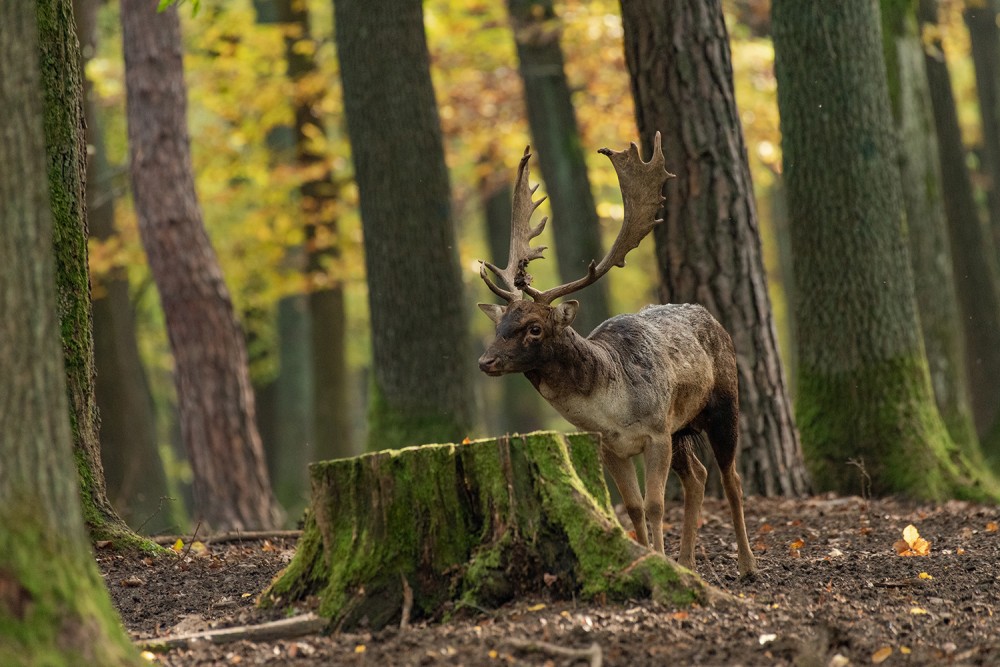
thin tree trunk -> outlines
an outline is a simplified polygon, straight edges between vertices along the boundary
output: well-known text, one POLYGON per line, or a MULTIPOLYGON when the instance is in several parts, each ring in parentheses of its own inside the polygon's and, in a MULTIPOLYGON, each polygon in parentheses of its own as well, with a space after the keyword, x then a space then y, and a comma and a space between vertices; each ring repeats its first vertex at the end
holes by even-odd
POLYGON ((337 0, 334 4, 337 49, 340 61, 346 115, 360 197, 372 328, 373 384, 369 426, 369 449, 463 439, 474 421, 471 376, 474 360, 469 343, 468 328, 439 119, 432 87, 420 0, 390 0, 374 3, 352 0, 337 0))
MULTIPOLYGON (((976 430, 984 452, 996 466, 1000 465, 1000 384, 996 380, 1000 375, 1000 289, 997 277, 992 240, 981 223, 975 203, 948 69, 940 39, 933 38, 930 45, 925 45, 925 62, 935 120, 942 177, 942 190, 952 254, 953 270, 964 333, 965 363, 976 430)), ((937 0, 920 0, 919 11, 921 34, 937 35, 937 0)))
POLYGON ((631 76, 638 126, 648 153, 655 131, 663 132, 667 168, 678 176, 667 183, 664 223, 654 230, 664 301, 702 303, 730 332, 737 351, 740 388, 741 474, 749 493, 799 495, 808 492, 809 485, 780 359, 763 263, 756 210, 744 141, 734 97, 730 53, 721 2, 638 0, 622 2, 626 57, 631 76))
MULTIPOLYGON (((132 526, 138 526, 160 510, 161 499, 167 495, 165 476, 156 441, 155 420, 151 394, 138 349, 134 315, 126 272, 121 268, 111 273, 96 287, 93 308, 96 379, 95 390, 101 425, 100 432, 101 454, 109 497, 116 508, 132 526)), ((86 140, 88 147, 86 197, 88 225, 92 238, 107 240, 114 237, 115 194, 94 89, 85 76, 83 85, 86 140)), ((77 31, 85 63, 97 49, 97 0, 74 0, 74 13, 77 20, 77 31)))
POLYGON ((123 543, 135 543, 137 538, 116 513, 107 497, 98 435, 99 419, 94 389, 95 375, 87 239, 86 206, 86 144, 84 134, 83 88, 82 63, 70 0, 45 0, 37 3, 40 67, 44 96, 44 124, 54 238, 56 281, 70 412, 70 422, 80 479, 85 520, 93 539, 109 539, 123 543))
POLYGON ((985 177, 989 221, 994 250, 1000 248, 1000 27, 997 22, 1000 17, 1000 3, 996 0, 967 0, 963 14, 969 33, 978 96, 982 135, 982 172, 985 177))
POLYGON ((277 0, 279 18, 286 24, 285 53, 288 77, 294 85, 295 143, 296 163, 305 172, 313 172, 322 166, 322 171, 309 177, 300 187, 300 206, 306 225, 306 267, 311 333, 309 343, 311 353, 313 430, 314 456, 319 459, 346 457, 356 453, 352 439, 351 406, 349 386, 350 377, 346 359, 346 313, 343 286, 336 272, 340 257, 338 221, 339 186, 331 173, 330 156, 317 152, 314 134, 324 137, 326 133, 319 109, 327 88, 317 84, 320 74, 314 56, 317 45, 312 37, 309 11, 306 3, 292 0, 277 0))
MULTIPOLYGON (((46 175, 46 141, 43 123, 42 78, 39 71, 39 45, 56 34, 40 39, 36 9, 49 21, 53 7, 6 1, 0 4, 0 104, 5 111, 0 118, 0 253, 0 369, 0 562, 0 665, 136 665, 141 662, 115 614, 92 557, 83 523, 79 475, 75 469, 66 376, 58 332, 57 295, 53 263, 53 226, 46 175)), ((58 14, 70 24, 58 34, 73 36, 68 2, 58 14)), ((48 44, 42 62, 49 66, 54 44, 48 44)), ((82 167, 73 166, 68 171, 82 174, 82 167)))
POLYGON ((973 423, 964 364, 962 331, 952 266, 952 257, 942 196, 940 164, 923 49, 918 30, 915 1, 882 0, 882 27, 889 86, 900 150, 899 164, 916 300, 932 385, 938 409, 952 438, 972 460, 982 462, 982 455, 973 423))
MULTIPOLYGON (((591 190, 560 44, 561 27, 551 0, 507 0, 519 59, 519 70, 523 81, 528 122, 552 213, 551 229, 555 240, 555 252, 561 282, 568 283, 586 275, 590 261, 599 261, 604 254, 601 248, 600 224, 591 190)), ((575 325, 585 335, 610 316, 606 283, 599 282, 577 293, 582 305, 575 325)))
POLYGON ((255 407, 248 374, 246 346, 220 268, 205 229, 195 193, 186 120, 186 92, 182 67, 179 17, 175 6, 158 14, 156 4, 142 0, 124 0, 121 4, 126 72, 127 110, 133 190, 141 235, 161 299, 174 358, 181 431, 194 474, 195 516, 217 530, 265 528, 280 524, 280 512, 273 499, 261 443, 255 422, 255 407))
POLYGON ((964 456, 951 440, 937 412, 919 327, 911 267, 902 224, 904 212, 877 5, 869 0, 850 0, 824 5, 788 0, 775 0, 773 18, 779 109, 782 117, 783 161, 796 266, 796 315, 801 368, 797 409, 803 442, 818 488, 850 493, 860 489, 859 464, 870 479, 873 494, 899 493, 928 498, 996 495, 997 484, 964 456))

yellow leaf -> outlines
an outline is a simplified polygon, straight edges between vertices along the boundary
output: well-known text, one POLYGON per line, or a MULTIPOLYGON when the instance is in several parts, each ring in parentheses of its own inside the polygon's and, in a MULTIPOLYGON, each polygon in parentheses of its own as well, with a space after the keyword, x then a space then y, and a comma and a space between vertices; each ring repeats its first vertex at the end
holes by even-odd
POLYGON ((901 654, 908 655, 911 653, 911 649, 909 647, 905 646, 900 646, 900 650, 901 654))
POLYGON ((183 549, 184 545, 182 539, 178 538, 172 547, 172 548, 175 552, 179 552, 183 549))
POLYGON ((872 654, 871 658, 872 664, 880 664, 890 657, 893 652, 892 647, 886 646, 879 649, 872 654))
POLYGON ((916 527, 912 523, 903 529, 903 538, 908 544, 912 546, 915 541, 919 538, 919 533, 916 527))
POLYGON ((790 548, 793 549, 798 549, 802 548, 805 544, 804 540, 800 538, 790 544, 790 548))
POLYGON ((366 647, 364 644, 360 644, 355 646, 355 653, 357 654, 361 654, 365 652, 366 651, 366 647))
POLYGON ((965 549, 960 547, 956 549, 956 555, 962 555, 965 553, 965 549))
POLYGON ((990 532, 997 532, 998 530, 998 526, 997 522, 990 521, 986 525, 985 531, 990 532))
POLYGON ((155 654, 149 651, 144 651, 140 654, 143 659, 152 662, 156 660, 155 654))
POLYGON ((473 441, 467 436, 462 440, 461 444, 469 444, 473 441))
POLYGON ((933 578, 934 577, 926 572, 921 572, 918 574, 918 578, 926 580, 932 580, 933 578))
POLYGON ((528 608, 528 611, 535 612, 535 611, 539 611, 545 608, 547 606, 543 603, 539 603, 532 606, 528 608))
POLYGON ((499 655, 497 651, 495 650, 491 650, 487 653, 491 659, 497 659, 499 655))
POLYGON ((929 613, 928 611, 920 607, 913 606, 910 610, 910 614, 915 615, 925 615, 929 613))

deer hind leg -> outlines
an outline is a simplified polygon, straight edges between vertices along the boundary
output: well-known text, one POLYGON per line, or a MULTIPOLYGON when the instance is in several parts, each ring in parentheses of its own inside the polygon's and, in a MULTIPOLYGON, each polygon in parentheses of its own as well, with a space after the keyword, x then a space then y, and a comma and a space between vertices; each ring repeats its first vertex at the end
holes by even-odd
POLYGON ((601 450, 603 462, 615 483, 622 497, 625 507, 634 527, 637 542, 643 546, 648 546, 645 514, 635 466, 630 458, 620 457, 605 446, 601 450))
POLYGON ((738 546, 738 565, 740 577, 752 576, 757 570, 756 560, 750 548, 743 510, 743 494, 741 480, 736 468, 736 457, 738 446, 738 405, 735 398, 722 397, 714 408, 707 421, 706 430, 721 473, 722 484, 730 509, 738 546))
POLYGON ((678 562, 691 570, 695 570, 695 545, 708 471, 695 454, 693 446, 696 435, 689 431, 681 431, 673 436, 673 450, 671 467, 678 475, 682 484, 684 505, 683 526, 681 536, 678 562))
POLYGON ((666 484, 670 469, 672 456, 671 440, 668 435, 662 447, 656 442, 649 443, 644 450, 645 474, 645 492, 644 505, 645 513, 651 529, 651 548, 660 553, 664 553, 663 528, 664 502, 666 484))

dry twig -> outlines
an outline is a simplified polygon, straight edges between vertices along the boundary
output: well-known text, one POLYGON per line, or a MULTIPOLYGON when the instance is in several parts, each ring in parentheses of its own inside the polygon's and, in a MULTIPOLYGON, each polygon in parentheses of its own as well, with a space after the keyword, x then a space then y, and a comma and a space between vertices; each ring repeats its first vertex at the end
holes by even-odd
POLYGON ((186 648, 196 642, 205 641, 217 644, 223 644, 241 640, 260 641, 269 641, 292 638, 319 632, 326 628, 327 621, 310 612, 296 617, 255 625, 240 626, 172 636, 139 640, 135 643, 140 649, 157 652, 164 652, 176 648, 186 648))
POLYGON ((533 640, 509 639, 504 642, 508 646, 521 650, 547 653, 555 656, 568 658, 574 660, 589 660, 590 667, 603 667, 603 653, 600 645, 595 642, 585 649, 577 649, 564 647, 546 642, 533 640))

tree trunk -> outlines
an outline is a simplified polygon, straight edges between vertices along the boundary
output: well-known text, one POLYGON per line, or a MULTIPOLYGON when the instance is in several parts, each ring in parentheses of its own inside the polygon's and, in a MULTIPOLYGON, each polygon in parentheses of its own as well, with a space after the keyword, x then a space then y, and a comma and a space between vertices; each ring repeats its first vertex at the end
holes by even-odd
MULTIPOLYGON (((133 306, 130 298, 128 279, 124 268, 117 268, 95 287, 93 307, 94 333, 95 391, 100 420, 101 453, 109 499, 131 526, 138 526, 160 511, 162 498, 168 496, 163 468, 156 442, 155 419, 151 394, 138 349, 133 306)), ((88 150, 86 194, 87 218, 91 237, 104 241, 114 237, 115 194, 94 89, 85 76, 83 80, 84 110, 88 150)), ((96 0, 75 0, 74 7, 78 35, 85 63, 97 49, 97 12, 100 6, 96 0)))
POLYGON ((782 117, 783 161, 796 268, 796 312, 800 369, 798 423, 817 487, 857 493, 861 474, 851 463, 864 467, 874 494, 899 493, 926 498, 996 495, 997 485, 967 460, 950 439, 936 409, 918 323, 911 268, 903 228, 904 215, 877 5, 867 0, 847 0, 829 5, 775 0, 773 18, 779 109, 782 117))
POLYGON ((124 0, 121 4, 126 72, 127 109, 132 181, 140 232, 162 303, 174 361, 181 430, 194 475, 195 516, 217 530, 264 528, 280 524, 280 512, 273 500, 260 439, 255 422, 255 405, 248 374, 246 346, 217 259, 200 216, 191 169, 179 21, 176 6, 158 13, 155 4, 141 0, 124 0))
POLYGON ((440 127, 431 81, 420 0, 395 0, 373 3, 356 0, 334 1, 337 52, 340 60, 346 116, 360 198, 372 327, 373 383, 369 424, 369 449, 460 439, 467 434, 474 420, 470 375, 475 357, 471 351, 440 127))
POLYGON ((938 34, 937 0, 920 0, 919 13, 922 34, 932 36, 931 44, 925 50, 925 61, 937 134, 942 177, 942 192, 947 219, 958 303, 963 325, 966 369, 975 424, 984 453, 993 461, 994 469, 1000 469, 1000 384, 996 380, 1000 375, 1000 284, 997 277, 992 240, 981 223, 976 206, 947 65, 940 39, 932 37, 938 34))
POLYGON ((1000 248, 1000 27, 997 22, 1000 17, 1000 3, 996 0, 967 0, 963 15, 968 28, 978 96, 982 135, 982 171, 985 177, 989 221, 994 250, 1000 248))
MULTIPOLYGON (((55 35, 54 31, 40 39, 36 10, 44 21, 53 18, 51 7, 22 2, 0 2, 0 91, 0 165, 0 273, 0 369, 0 481, 0 665, 136 665, 141 662, 117 618, 93 560, 83 522, 79 476, 73 465, 74 447, 68 415, 72 415, 67 395, 67 379, 58 335, 57 294, 53 265, 53 226, 46 177, 46 141, 43 125, 42 79, 39 70, 39 45, 55 35)), ((63 36, 72 35, 72 15, 65 6, 57 15, 68 22, 68 29, 59 31, 63 36)), ((47 44, 41 63, 50 68, 54 43, 47 44)), ((82 166, 72 164, 67 171, 82 174, 82 166)))
POLYGON ((292 563, 262 596, 264 605, 285 606, 318 594, 319 612, 337 628, 350 628, 365 620, 372 630, 400 620, 403 606, 409 603, 411 620, 440 616, 446 602, 493 608, 520 595, 544 590, 561 598, 580 597, 620 600, 650 597, 672 605, 711 600, 716 594, 695 575, 629 539, 613 515, 601 470, 597 440, 589 435, 563 436, 550 432, 459 445, 431 445, 312 464, 312 507, 292 563))
POLYGON ((918 30, 915 1, 881 0, 883 39, 890 94, 900 150, 898 158, 916 300, 932 385, 938 410, 954 442, 978 465, 982 465, 982 455, 972 419, 963 357, 962 324, 957 304, 951 252, 942 197, 940 164, 923 49, 918 30))
POLYGON ((317 45, 313 40, 307 3, 290 0, 277 0, 279 18, 286 25, 285 52, 288 76, 294 86, 295 144, 296 163, 304 173, 310 173, 323 166, 320 172, 307 178, 300 188, 300 207, 306 226, 306 264, 311 358, 314 461, 349 456, 356 454, 352 436, 349 372, 346 360, 346 317, 343 286, 337 273, 340 256, 338 224, 339 188, 331 173, 330 156, 317 152, 315 134, 326 135, 319 109, 327 88, 316 83, 321 76, 314 55, 317 45))
POLYGON ((733 91, 729 46, 721 2, 645 0, 621 3, 627 61, 631 76, 638 124, 647 154, 656 131, 662 132, 667 168, 678 176, 667 183, 664 223, 654 229, 664 302, 695 302, 704 306, 729 330, 737 351, 739 377, 741 440, 740 473, 749 492, 770 495, 801 495, 810 489, 780 359, 768 292, 748 162, 733 91))
POLYGON ((122 545, 138 543, 138 539, 116 513, 107 497, 98 435, 99 421, 96 398, 92 319, 87 244, 86 201, 86 146, 84 131, 82 63, 70 0, 45 0, 37 3, 38 37, 41 77, 44 94, 44 123, 51 211, 54 230, 54 248, 59 311, 70 412, 70 423, 80 480, 85 520, 93 539, 110 539, 122 545))
MULTIPOLYGON (((561 26, 551 0, 507 0, 519 61, 519 70, 523 81, 526 110, 534 147, 551 208, 551 224, 560 279, 565 284, 586 275, 590 261, 599 261, 603 256, 599 220, 591 190, 560 44, 561 26)), ((598 282, 576 293, 583 304, 576 321, 576 327, 585 335, 610 316, 606 283, 598 282)))

